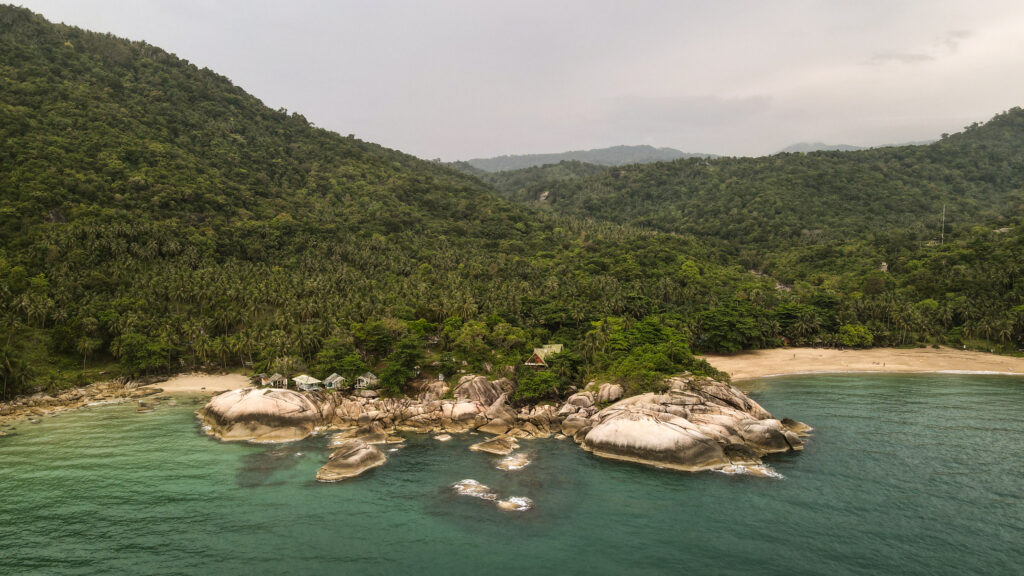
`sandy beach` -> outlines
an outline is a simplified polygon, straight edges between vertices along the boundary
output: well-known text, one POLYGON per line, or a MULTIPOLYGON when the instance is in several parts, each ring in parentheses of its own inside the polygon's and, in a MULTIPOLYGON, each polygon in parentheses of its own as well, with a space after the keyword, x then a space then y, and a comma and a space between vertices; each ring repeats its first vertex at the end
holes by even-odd
POLYGON ((1003 356, 993 354, 942 347, 908 349, 878 348, 859 350, 820 349, 814 348, 785 348, 745 352, 729 355, 708 355, 704 358, 717 368, 730 374, 736 380, 791 374, 834 372, 957 373, 991 373, 1024 375, 1024 358, 1003 356))
POLYGON ((207 374, 196 373, 179 375, 168 380, 150 385, 152 387, 162 389, 164 393, 193 393, 212 394, 242 388, 250 385, 249 379, 245 376, 240 374, 207 374))

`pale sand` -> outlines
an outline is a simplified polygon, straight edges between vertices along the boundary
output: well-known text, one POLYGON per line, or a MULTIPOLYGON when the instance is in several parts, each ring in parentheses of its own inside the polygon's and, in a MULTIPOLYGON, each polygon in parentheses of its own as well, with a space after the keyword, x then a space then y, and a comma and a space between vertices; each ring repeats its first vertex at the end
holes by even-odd
POLYGON ((166 393, 191 393, 212 394, 246 387, 250 385, 249 377, 239 374, 225 374, 219 375, 195 373, 175 376, 166 381, 153 384, 150 386, 161 389, 166 393))
POLYGON ((941 347, 908 349, 878 348, 859 350, 820 349, 814 348, 785 348, 753 351, 727 355, 708 355, 704 358, 718 369, 729 373, 734 380, 739 380, 778 375, 831 372, 958 373, 990 373, 1024 375, 1024 358, 1003 356, 992 354, 941 347))

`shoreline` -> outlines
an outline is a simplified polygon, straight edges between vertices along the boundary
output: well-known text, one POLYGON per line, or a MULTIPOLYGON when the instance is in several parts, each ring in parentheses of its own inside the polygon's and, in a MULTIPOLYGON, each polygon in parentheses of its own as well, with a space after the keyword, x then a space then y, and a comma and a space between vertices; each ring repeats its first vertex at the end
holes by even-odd
POLYGON ((140 385, 134 383, 98 382, 79 388, 69 389, 55 396, 41 393, 16 398, 7 402, 0 402, 0 436, 7 435, 17 425, 38 422, 41 418, 54 416, 64 412, 100 405, 136 402, 155 396, 191 394, 205 396, 210 396, 251 385, 248 378, 240 374, 214 374, 192 373, 174 376, 162 382, 140 385))
POLYGON ((164 381, 152 383, 140 387, 147 389, 159 389, 161 394, 207 394, 211 395, 250 386, 250 379, 244 375, 235 373, 223 374, 211 374, 198 373, 180 374, 172 377, 164 381))
POLYGON ((728 355, 706 355, 702 357, 716 368, 730 374, 733 381, 783 376, 834 373, 920 373, 1024 376, 1024 358, 942 347, 905 349, 879 348, 848 350, 823 348, 784 348, 741 352, 728 355))

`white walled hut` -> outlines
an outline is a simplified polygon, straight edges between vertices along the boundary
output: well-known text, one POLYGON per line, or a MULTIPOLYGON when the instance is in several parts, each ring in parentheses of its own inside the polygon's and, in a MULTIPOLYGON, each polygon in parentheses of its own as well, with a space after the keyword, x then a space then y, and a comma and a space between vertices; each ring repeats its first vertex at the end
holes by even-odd
POLYGON ((347 379, 336 373, 333 373, 322 381, 324 388, 331 390, 336 390, 345 388, 347 385, 347 379))
POLYGON ((287 379, 282 374, 278 373, 274 373, 267 381, 267 385, 272 387, 279 388, 287 388, 287 379))
POLYGON ((319 389, 321 381, 313 377, 303 374, 292 379, 299 390, 309 391, 319 389))
POLYGON ((371 372, 366 372, 356 378, 355 387, 357 389, 377 389, 379 380, 377 376, 371 372))

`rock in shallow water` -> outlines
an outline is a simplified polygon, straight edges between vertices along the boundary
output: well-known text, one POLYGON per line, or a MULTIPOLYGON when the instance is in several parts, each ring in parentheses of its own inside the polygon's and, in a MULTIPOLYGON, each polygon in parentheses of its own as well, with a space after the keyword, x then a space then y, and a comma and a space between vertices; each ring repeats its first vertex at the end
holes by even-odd
POLYGON ((527 511, 533 508, 533 502, 529 498, 523 497, 511 497, 505 500, 498 501, 497 505, 499 509, 507 511, 527 511))
MULTIPOLYGON (((802 449, 802 441, 796 430, 804 431, 810 428, 795 421, 779 422, 755 402, 731 386, 713 381, 688 378, 669 379, 669 391, 664 394, 650 393, 625 399, 599 412, 594 418, 596 422, 582 439, 583 448, 599 456, 689 471, 721 469, 731 466, 753 467, 761 464, 760 457, 766 454, 802 449)), ((587 429, 581 428, 578 435, 587 429)))
POLYGON ((466 479, 455 483, 451 487, 459 494, 469 496, 491 501, 497 501, 498 497, 496 493, 486 486, 473 479, 466 479))
POLYGON ((499 496, 493 490, 473 479, 466 479, 455 483, 451 486, 458 494, 478 498, 484 500, 495 502, 497 507, 502 510, 509 511, 526 511, 532 509, 534 503, 529 498, 523 497, 510 497, 504 500, 499 500, 499 496))
POLYGON ((326 424, 325 413, 333 412, 333 407, 326 411, 309 395, 290 390, 245 388, 216 395, 197 413, 202 423, 209 427, 209 433, 219 439, 229 441, 280 442, 299 440, 308 436, 318 427, 326 424))
POLYGON ((357 476, 370 469, 386 463, 386 457, 377 447, 357 439, 349 439, 339 443, 336 450, 331 454, 327 463, 317 471, 316 480, 322 482, 336 482, 357 476))
POLYGON ((510 471, 520 470, 531 463, 526 454, 520 453, 512 454, 504 458, 498 463, 496 467, 501 470, 510 471))
POLYGON ((508 455, 520 447, 513 437, 507 436, 498 436, 485 441, 471 445, 469 450, 480 451, 500 455, 508 455))

